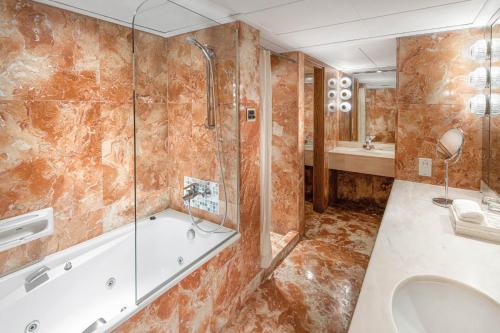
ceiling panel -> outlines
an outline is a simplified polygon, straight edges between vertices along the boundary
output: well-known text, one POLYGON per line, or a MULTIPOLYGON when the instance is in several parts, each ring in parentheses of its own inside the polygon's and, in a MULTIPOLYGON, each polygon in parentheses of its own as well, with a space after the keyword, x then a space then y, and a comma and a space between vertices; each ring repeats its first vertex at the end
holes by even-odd
POLYGON ((372 41, 361 43, 357 46, 380 68, 387 67, 395 67, 396 65, 397 42, 396 38, 391 38, 389 39, 380 39, 372 41))
POLYGON ((432 29, 439 29, 469 24, 473 23, 476 16, 481 8, 482 1, 469 1, 449 6, 445 6, 405 13, 364 20, 365 28, 370 32, 370 36, 378 36, 395 34, 400 33, 407 33, 416 32, 432 29))
POLYGON ((304 0, 209 0, 212 2, 232 10, 234 14, 240 14, 252 12, 270 8, 276 7, 298 2, 302 2, 304 0))
POLYGON ((367 18, 413 10, 439 6, 454 3, 458 3, 469 2, 466 0, 397 0, 350 0, 350 2, 357 12, 362 18, 367 18))
POLYGON ((160 0, 161 4, 156 6, 151 6, 139 12, 136 18, 136 24, 158 31, 165 34, 169 34, 192 29, 197 29, 215 25, 216 23, 196 13, 181 7, 171 2, 160 0))
POLYGON ((334 43, 365 38, 370 35, 362 21, 355 22, 347 23, 311 30, 302 31, 276 36, 279 38, 287 41, 287 43, 294 45, 296 49, 304 48, 322 44, 334 43))
POLYGON ((318 47, 311 49, 305 49, 304 52, 334 67, 339 69, 354 68, 373 68, 374 66, 372 62, 360 51, 358 47, 353 45, 347 46, 342 46, 333 45, 329 46, 318 47))
POLYGON ((245 15, 245 18, 264 27, 274 33, 279 34, 307 29, 311 29, 321 26, 334 24, 358 19, 359 17, 354 8, 350 5, 348 1, 338 0, 305 0, 287 5, 245 15))

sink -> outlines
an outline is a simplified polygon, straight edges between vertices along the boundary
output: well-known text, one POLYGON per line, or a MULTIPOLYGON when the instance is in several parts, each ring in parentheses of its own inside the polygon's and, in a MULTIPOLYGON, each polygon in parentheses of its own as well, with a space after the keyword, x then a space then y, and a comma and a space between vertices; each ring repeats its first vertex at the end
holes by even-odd
POLYGON ((360 147, 337 147, 332 150, 332 152, 342 154, 349 154, 365 156, 372 156, 389 158, 394 159, 395 157, 395 151, 393 150, 387 149, 377 148, 370 150, 360 147))
POLYGON ((416 276, 403 281, 395 290, 392 301, 392 316, 399 333, 441 333, 445 332, 462 333, 485 333, 500 332, 500 304, 488 296, 471 287, 456 281, 436 276, 416 276))

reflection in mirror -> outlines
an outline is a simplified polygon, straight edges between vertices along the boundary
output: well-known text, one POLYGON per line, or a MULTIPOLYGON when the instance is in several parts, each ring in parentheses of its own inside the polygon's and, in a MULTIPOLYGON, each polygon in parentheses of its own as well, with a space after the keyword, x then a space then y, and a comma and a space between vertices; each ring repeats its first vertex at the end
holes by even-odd
POLYGON ((392 70, 384 71, 366 72, 355 74, 355 77, 359 83, 357 108, 358 114, 358 141, 364 141, 366 137, 373 137, 373 142, 388 143, 395 143, 396 119, 397 115, 396 94, 396 72, 392 70))
POLYGON ((490 105, 489 128, 489 154, 487 178, 485 180, 489 187, 497 193, 500 193, 500 19, 497 14, 497 17, 491 25, 490 49, 491 55, 491 64, 490 75, 491 79, 490 90, 490 105))
POLYGON ((358 141, 369 145, 372 141, 380 143, 394 144, 395 140, 397 109, 396 100, 396 73, 394 69, 389 69, 385 70, 376 70, 353 73, 352 111, 348 113, 340 115, 340 141, 358 141))

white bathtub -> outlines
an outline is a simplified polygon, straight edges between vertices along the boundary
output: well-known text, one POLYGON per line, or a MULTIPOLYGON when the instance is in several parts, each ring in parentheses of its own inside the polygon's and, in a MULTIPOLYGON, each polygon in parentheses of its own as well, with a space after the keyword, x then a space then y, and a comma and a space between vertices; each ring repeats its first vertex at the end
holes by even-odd
MULTIPOLYGON (((239 238, 239 234, 229 229, 222 229, 229 232, 207 235, 197 232, 194 240, 188 240, 186 233, 192 223, 189 216, 170 209, 155 215, 155 220, 145 219, 137 223, 137 233, 133 223, 45 258, 40 262, 6 276, 0 278, 0 332, 11 333, 26 332, 27 327, 31 322, 38 326, 37 333, 81 333, 102 317, 101 323, 106 323, 93 332, 106 332, 116 327, 179 281, 239 238), (49 279, 28 292, 24 289, 26 277, 43 266, 50 268, 47 272, 49 279), (137 290, 135 284, 136 274, 135 259, 137 251, 137 290), (111 288, 107 284, 113 277, 115 282, 111 288), (72 268, 65 269, 69 261, 72 268)), ((205 221, 201 224, 206 228, 215 228, 214 224, 205 221)))

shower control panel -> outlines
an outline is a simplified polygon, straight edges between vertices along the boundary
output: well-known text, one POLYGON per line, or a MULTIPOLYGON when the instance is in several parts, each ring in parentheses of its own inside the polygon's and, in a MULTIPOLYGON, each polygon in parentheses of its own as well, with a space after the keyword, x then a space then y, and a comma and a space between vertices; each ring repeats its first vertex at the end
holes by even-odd
POLYGON ((218 214, 219 212, 219 184, 215 182, 207 181, 185 176, 184 179, 184 191, 183 195, 186 196, 191 185, 195 184, 196 188, 196 192, 200 193, 189 200, 183 200, 186 207, 189 203, 193 209, 195 208, 207 211, 211 213, 218 214))
POLYGON ((247 108, 246 112, 247 114, 247 122, 255 122, 256 120, 256 109, 252 108, 247 108))

